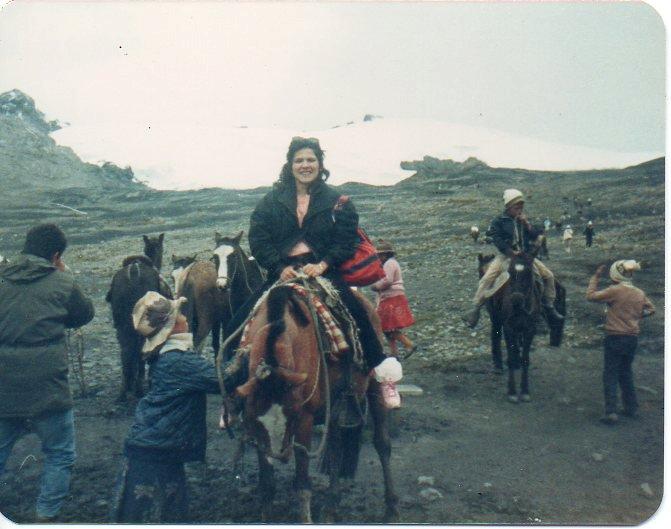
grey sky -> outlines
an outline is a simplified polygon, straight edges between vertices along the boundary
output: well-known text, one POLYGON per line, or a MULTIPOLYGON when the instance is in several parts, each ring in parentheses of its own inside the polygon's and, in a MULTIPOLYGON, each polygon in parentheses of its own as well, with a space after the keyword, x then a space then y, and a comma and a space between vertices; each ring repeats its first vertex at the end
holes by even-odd
POLYGON ((32 96, 48 117, 90 126, 120 119, 170 127, 184 120, 203 124, 203 130, 216 130, 217 124, 319 130, 362 117, 365 113, 404 118, 427 118, 492 128, 551 141, 623 151, 664 150, 665 33, 662 20, 651 6, 638 2, 558 3, 438 3, 167 3, 25 2, 15 0, 0 11, 0 91, 18 88, 32 96))

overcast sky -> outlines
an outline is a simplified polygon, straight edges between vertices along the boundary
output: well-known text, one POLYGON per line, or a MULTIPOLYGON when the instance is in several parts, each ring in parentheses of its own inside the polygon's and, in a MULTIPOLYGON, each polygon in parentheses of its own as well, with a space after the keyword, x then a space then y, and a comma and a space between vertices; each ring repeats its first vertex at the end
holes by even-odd
POLYGON ((178 127, 181 122, 201 124, 210 133, 220 126, 276 127, 314 131, 361 118, 367 113, 399 118, 425 118, 484 127, 550 141, 620 151, 664 150, 665 35, 663 21, 651 6, 639 2, 427 3, 147 2, 30 2, 14 0, 0 10, 0 93, 15 87, 32 96, 48 117, 92 128, 120 120, 148 127, 178 127))

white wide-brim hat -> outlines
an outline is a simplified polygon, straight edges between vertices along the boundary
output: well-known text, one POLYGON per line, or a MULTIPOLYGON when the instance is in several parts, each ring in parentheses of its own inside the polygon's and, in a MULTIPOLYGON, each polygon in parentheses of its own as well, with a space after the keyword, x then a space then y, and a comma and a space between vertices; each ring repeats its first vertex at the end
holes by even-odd
POLYGON ((176 300, 171 300, 154 291, 148 291, 144 296, 137 301, 134 307, 132 315, 133 323, 135 330, 140 334, 145 337, 145 342, 142 349, 143 352, 149 352, 165 342, 170 334, 175 324, 176 319, 182 304, 188 300, 184 297, 181 297, 176 300))

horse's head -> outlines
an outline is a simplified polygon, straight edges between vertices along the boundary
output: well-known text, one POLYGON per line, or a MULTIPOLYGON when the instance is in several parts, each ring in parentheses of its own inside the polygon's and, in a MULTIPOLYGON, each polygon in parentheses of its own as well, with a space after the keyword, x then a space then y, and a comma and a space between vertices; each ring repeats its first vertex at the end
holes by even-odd
POLYGON ((510 280, 513 291, 524 292, 528 292, 533 287, 533 268, 534 256, 529 254, 522 253, 511 257, 508 271, 510 275, 510 280))
POLYGON ((172 268, 171 274, 176 292, 180 277, 186 268, 191 264, 195 262, 197 254, 190 256, 180 257, 172 254, 171 258, 172 268))
POLYGON ((152 262, 155 267, 160 271, 162 264, 163 249, 164 233, 162 233, 157 237, 149 237, 143 234, 144 248, 144 253, 152 262))
POLYGON ((217 278, 216 283, 218 288, 223 289, 228 288, 241 261, 239 256, 242 251, 240 245, 240 241, 244 232, 240 231, 236 236, 232 237, 222 236, 219 232, 215 231, 215 248, 213 254, 212 260, 217 270, 217 278))

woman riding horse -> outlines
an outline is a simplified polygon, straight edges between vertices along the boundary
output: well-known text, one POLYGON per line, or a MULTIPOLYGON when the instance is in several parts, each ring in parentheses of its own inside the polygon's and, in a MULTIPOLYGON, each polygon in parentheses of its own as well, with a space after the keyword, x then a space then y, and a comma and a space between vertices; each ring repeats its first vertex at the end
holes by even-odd
MULTIPOLYGON (((323 276, 330 280, 356 322, 366 363, 378 380, 390 383, 400 379, 401 366, 395 358, 385 356, 383 348, 363 306, 342 278, 338 266, 353 256, 358 240, 358 215, 351 200, 339 201, 341 195, 326 183, 330 173, 324 166, 324 153, 317 139, 296 137, 291 141, 279 179, 271 190, 257 205, 251 217, 249 236, 251 253, 260 265, 268 271, 267 281, 238 311, 226 329, 229 336, 238 329, 262 294, 278 280, 286 281, 294 278, 299 268, 309 277, 323 276)), ((382 391, 383 395, 393 397, 393 391, 382 391)))
MULTIPOLYGON (((469 327, 474 328, 478 321, 481 307, 486 301, 488 292, 494 284, 498 276, 508 268, 510 257, 524 253, 530 253, 531 243, 541 233, 530 224, 523 212, 524 204, 524 196, 518 189, 506 189, 503 195, 505 210, 503 214, 492 221, 486 234, 500 251, 493 260, 480 280, 474 300, 474 309, 464 316, 464 320, 469 327)), ((539 259, 534 259, 534 268, 544 281, 543 298, 543 304, 546 312, 550 318, 556 321, 563 321, 563 316, 557 312, 554 306, 556 291, 554 277, 551 271, 539 259)))

